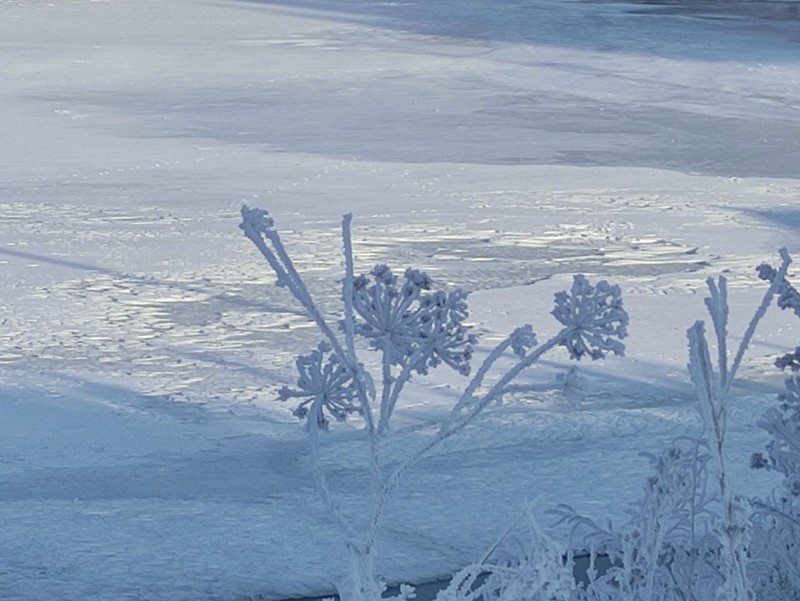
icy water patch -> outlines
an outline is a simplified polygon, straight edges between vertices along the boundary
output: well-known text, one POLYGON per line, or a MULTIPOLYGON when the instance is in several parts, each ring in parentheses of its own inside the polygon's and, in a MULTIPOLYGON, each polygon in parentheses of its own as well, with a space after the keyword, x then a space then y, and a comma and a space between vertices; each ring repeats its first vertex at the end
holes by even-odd
MULTIPOLYGON (((726 0, 722 2, 711 0, 626 0, 626 4, 644 7, 641 13, 655 15, 672 15, 689 16, 702 19, 718 20, 741 19, 754 19, 776 21, 800 21, 800 3, 795 0, 757 1, 749 0, 726 0)), ((602 3, 609 0, 582 0, 593 3, 602 3)), ((637 9, 628 9, 628 12, 637 13, 637 9)))

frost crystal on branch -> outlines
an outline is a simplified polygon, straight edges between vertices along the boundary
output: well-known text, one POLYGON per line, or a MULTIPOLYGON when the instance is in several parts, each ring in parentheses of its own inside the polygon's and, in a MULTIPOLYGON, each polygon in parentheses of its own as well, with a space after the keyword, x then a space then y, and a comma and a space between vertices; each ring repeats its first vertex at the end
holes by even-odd
POLYGON ((303 399, 293 411, 294 415, 300 419, 311 418, 311 412, 316 413, 317 424, 320 428, 327 429, 329 422, 326 412, 338 421, 344 421, 348 415, 361 412, 356 400, 356 389, 352 374, 339 360, 326 343, 320 343, 317 349, 306 355, 299 356, 295 362, 299 375, 297 382, 297 389, 282 388, 278 396, 283 401, 293 398, 303 399))
POLYGON ((274 229, 274 220, 266 210, 258 208, 251 208, 244 206, 241 211, 243 218, 243 222, 240 226, 246 233, 250 230, 262 234, 266 234, 274 229))
POLYGON ((476 339, 463 323, 467 316, 466 293, 460 289, 451 292, 431 291, 432 281, 428 275, 416 269, 407 269, 402 281, 385 265, 377 265, 369 276, 361 275, 353 281, 353 308, 363 320, 356 324, 356 332, 370 340, 372 347, 385 353, 390 364, 407 368, 421 374, 443 363, 465 375, 469 373, 473 345, 476 339))
MULTIPOLYGON (((787 281, 785 277, 782 277, 777 289, 778 297, 778 305, 782 310, 791 309, 800 318, 800 293, 787 281)), ((760 265, 756 270, 760 279, 768 281, 772 283, 778 275, 778 270, 768 264, 765 263, 760 265)))
POLYGON ((556 319, 566 327, 563 340, 560 344, 566 347, 571 358, 580 360, 584 355, 589 355, 593 360, 602 359, 610 352, 620 356, 624 354, 624 344, 619 340, 627 336, 628 315, 622 305, 621 291, 619 286, 611 285, 605 280, 593 287, 583 275, 576 275, 570 292, 560 292, 555 295, 555 308, 552 313, 556 319))

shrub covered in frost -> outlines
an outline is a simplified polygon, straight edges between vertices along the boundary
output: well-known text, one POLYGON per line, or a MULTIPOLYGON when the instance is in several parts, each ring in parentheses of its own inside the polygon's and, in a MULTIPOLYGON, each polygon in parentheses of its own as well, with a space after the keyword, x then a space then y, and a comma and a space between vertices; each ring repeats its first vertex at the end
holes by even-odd
POLYGON ((482 560, 459 571, 453 578, 449 586, 438 595, 437 601, 568 601, 573 598, 576 591, 571 565, 563 559, 567 550, 543 532, 528 507, 519 520, 502 537, 482 560))
MULTIPOLYGON (((571 291, 556 294, 553 314, 562 327, 556 335, 540 344, 530 324, 518 328, 488 354, 437 431, 422 447, 401 459, 392 458, 391 467, 382 457, 380 439, 388 434, 391 417, 407 382, 443 365, 467 377, 471 372, 470 364, 476 339, 467 326, 467 294, 460 290, 437 290, 431 278, 421 271, 408 268, 400 278, 386 265, 378 265, 365 275, 354 275, 349 214, 343 218, 342 231, 345 271, 342 290, 343 314, 335 321, 322 314, 293 263, 267 211, 242 207, 242 230, 263 255, 277 277, 277 284, 287 288, 316 324, 324 340, 312 352, 297 358, 297 384, 280 390, 280 399, 299 399, 293 413, 307 422, 317 487, 328 510, 343 532, 351 567, 338 586, 343 599, 378 600, 384 587, 375 569, 375 543, 385 503, 404 472, 430 450, 471 423, 486 407, 501 400, 518 376, 548 352, 562 345, 573 360, 587 356, 594 359, 625 352, 621 341, 627 334, 628 315, 623 308, 620 289, 603 281, 593 286, 584 276, 575 276, 571 291), (330 489, 320 459, 320 431, 328 428, 332 420, 341 422, 354 415, 361 417, 369 444, 373 485, 370 512, 355 518, 345 515, 330 489), (371 375, 360 360, 358 339, 380 355, 380 371, 371 375), (500 358, 511 354, 516 358, 509 369, 500 368, 500 358)), ((528 573, 538 559, 532 555, 519 574, 525 573, 529 585, 539 581, 542 601, 563 590, 562 583, 554 589, 541 573, 528 573)), ((550 549, 545 555, 550 563, 559 563, 550 549)), ((495 563, 494 574, 499 574, 499 564, 495 563)), ((511 601, 513 596, 496 597, 511 601)))
MULTIPOLYGON (((706 302, 715 334, 716 360, 712 360, 703 322, 696 322, 689 330, 689 372, 694 384, 704 428, 697 438, 677 439, 660 454, 650 457, 653 473, 646 481, 641 499, 631 507, 629 521, 620 525, 602 525, 562 504, 552 512, 560 525, 572 528, 569 540, 562 548, 538 532, 522 534, 527 544, 513 546, 517 551, 497 561, 494 553, 458 575, 439 601, 543 599, 587 601, 800 601, 800 401, 800 363, 797 352, 781 359, 792 371, 778 408, 769 410, 761 424, 772 436, 766 456, 754 456, 753 464, 780 472, 784 477, 784 488, 767 501, 742 499, 734 494, 724 457, 730 388, 758 324, 776 294, 783 308, 793 307, 795 297, 785 279, 790 259, 784 250, 782 268, 769 271, 771 285, 750 322, 731 362, 728 351, 728 308, 726 279, 708 280, 710 295, 706 302), (571 549, 587 548, 590 560, 585 587, 564 578, 575 565, 571 549), (599 557, 612 563, 604 572, 595 568, 599 557), (564 563, 551 561, 560 551, 565 555, 564 563)), ((571 307, 564 298, 562 308, 571 307)))
MULTIPOLYGON (((776 366, 791 373, 785 381, 785 391, 778 396, 778 406, 767 410, 759 424, 771 437, 765 453, 753 454, 751 466, 778 472, 782 477, 782 488, 767 499, 756 501, 752 529, 752 554, 758 559, 754 563, 755 588, 760 599, 785 599, 789 601, 800 601, 800 347, 776 360, 776 366)), ((792 311, 800 317, 800 293, 787 281, 785 269, 777 270, 765 263, 758 268, 759 276, 775 285, 779 292, 778 304, 780 308, 792 311)))
POLYGON ((575 598, 590 600, 649 601, 676 601, 686 599, 714 599, 714 593, 722 584, 720 546, 713 533, 716 520, 713 504, 716 496, 709 486, 709 451, 695 440, 679 439, 657 456, 649 456, 654 473, 646 480, 641 501, 631 506, 629 522, 619 525, 602 525, 573 511, 569 506, 563 505, 552 512, 563 523, 572 527, 571 546, 586 546, 593 561, 601 556, 609 559, 613 565, 602 575, 590 565, 587 587, 575 598))
MULTIPOLYGON (((367 275, 354 276, 349 215, 342 221, 345 270, 342 293, 343 315, 333 323, 320 312, 285 249, 271 219, 265 210, 242 208, 242 228, 275 271, 279 285, 287 287, 317 325, 324 339, 312 352, 297 359, 297 384, 280 390, 280 399, 298 399, 293 413, 307 423, 317 488, 328 510, 343 532, 351 567, 338 585, 343 600, 377 601, 385 588, 375 569, 375 544, 385 503, 406 470, 430 450, 468 425, 489 405, 502 400, 520 374, 554 348, 562 346, 573 360, 623 354, 628 322, 619 288, 602 281, 593 286, 584 276, 575 276, 571 290, 557 293, 552 314, 562 327, 556 335, 541 343, 529 324, 518 328, 492 350, 474 373, 470 365, 476 340, 467 327, 467 296, 464 292, 437 290, 428 275, 410 268, 399 278, 387 265, 378 265, 367 275), (422 447, 389 465, 382 460, 380 439, 389 433, 390 420, 407 382, 443 365, 471 378, 440 428, 422 447), (346 518, 328 485, 320 459, 320 430, 359 415, 369 442, 373 487, 369 514, 346 518), (381 356, 379 372, 371 375, 358 358, 357 339, 381 356), (498 368, 500 357, 515 356, 511 368, 498 368)), ((727 471, 724 451, 731 386, 759 322, 776 295, 780 307, 800 314, 800 293, 785 279, 791 258, 782 250, 782 267, 759 266, 759 276, 771 283, 733 355, 729 356, 727 281, 708 279, 709 297, 705 300, 713 329, 713 347, 708 341, 704 322, 698 321, 689 330, 689 368, 704 426, 696 438, 679 438, 658 455, 649 456, 653 470, 625 525, 602 525, 562 504, 552 512, 573 534, 562 546, 543 532, 528 510, 480 562, 461 570, 438 598, 444 601, 800 601, 800 347, 777 360, 780 367, 791 371, 778 407, 768 411, 760 424, 772 437, 765 454, 753 455, 752 465, 781 473, 784 487, 767 500, 747 500, 736 496, 727 471), (588 582, 580 586, 573 580, 574 548, 589 550, 588 582), (596 569, 600 556, 612 562, 607 571, 596 569)), ((411 599, 414 592, 406 586, 400 598, 411 599)))
POLYGON ((800 372, 794 371, 790 377, 785 380, 785 391, 778 396, 779 406, 768 409, 759 425, 772 437, 767 446, 767 458, 759 453, 752 458, 753 467, 762 468, 778 472, 783 476, 784 494, 800 503, 800 372))

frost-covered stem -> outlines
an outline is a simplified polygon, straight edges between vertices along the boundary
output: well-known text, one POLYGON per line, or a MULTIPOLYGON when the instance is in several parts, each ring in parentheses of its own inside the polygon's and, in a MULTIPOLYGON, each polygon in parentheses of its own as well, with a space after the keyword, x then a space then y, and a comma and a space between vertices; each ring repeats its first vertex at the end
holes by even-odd
POLYGON ((345 274, 343 285, 344 322, 343 326, 350 365, 355 375, 357 393, 362 410, 362 415, 366 423, 370 446, 370 465, 372 476, 371 481, 373 488, 372 493, 376 499, 379 492, 378 485, 381 475, 379 439, 377 438, 371 401, 367 388, 367 377, 361 364, 358 359, 355 347, 355 318, 353 305, 354 285, 354 265, 351 230, 352 214, 348 213, 343 216, 342 223, 342 229, 343 251, 345 263, 345 274))
POLYGON ((348 213, 343 216, 342 225, 343 251, 345 262, 345 276, 343 282, 343 291, 344 317, 343 329, 345 334, 345 342, 349 356, 340 358, 343 360, 347 359, 349 365, 356 375, 359 399, 362 405, 363 415, 370 432, 374 432, 374 419, 370 399, 367 390, 366 378, 363 367, 358 360, 355 344, 355 317, 353 304, 354 286, 354 266, 351 230, 352 214, 348 213))
POLYGON ((726 393, 729 391, 736 373, 742 361, 744 354, 748 347, 757 327, 758 323, 763 317, 772 301, 773 296, 779 291, 780 284, 784 282, 791 260, 790 256, 787 249, 784 247, 779 250, 782 261, 781 267, 764 296, 761 303, 750 322, 739 347, 738 351, 733 363, 727 380, 724 384, 724 389, 726 393))
MULTIPOLYGON (((724 444, 726 433, 726 390, 715 374, 711 363, 709 350, 705 335, 703 322, 697 321, 688 332, 690 347, 690 370, 705 417, 706 426, 710 429, 712 454, 716 463, 717 481, 723 512, 723 523, 720 531, 722 546, 725 552, 725 562, 726 572, 725 585, 733 597, 726 601, 749 601, 754 598, 746 575, 746 561, 744 545, 744 525, 737 515, 737 508, 724 461, 724 444)), ((734 375, 732 369, 729 379, 734 375)))
MULTIPOLYGON (((376 576, 375 565, 375 540, 377 533, 377 519, 374 528, 370 527, 365 537, 357 533, 355 527, 341 512, 333 499, 321 461, 318 419, 321 409, 321 399, 318 399, 312 406, 309 416, 309 436, 313 473, 317 489, 328 512, 346 536, 350 571, 349 575, 342 580, 337 587, 342 601, 379 601, 383 588, 376 576)), ((374 479, 374 515, 379 518, 384 503, 378 503, 378 480, 374 479)), ((371 444, 377 444, 376 437, 373 432, 370 437, 371 444)), ((373 457, 378 458, 373 451, 373 457)))
POLYGON ((797 453, 800 453, 800 440, 795 440, 796 434, 784 424, 777 423, 771 425, 774 432, 773 437, 780 436, 781 440, 792 450, 797 453))
POLYGON ((704 322, 697 321, 687 332, 690 343, 690 362, 689 367, 691 376, 696 388, 701 405, 701 409, 706 417, 705 421, 706 427, 711 427, 713 436, 712 445, 720 456, 725 438, 726 422, 723 383, 715 373, 710 357, 708 345, 705 334, 704 322))
POLYGON ((355 320, 353 304, 354 284, 354 266, 351 231, 352 213, 343 215, 342 224, 343 251, 345 263, 345 274, 342 291, 344 310, 343 328, 345 335, 345 342, 347 350, 347 356, 340 358, 346 361, 356 375, 356 380, 358 384, 359 398, 362 404, 365 419, 369 429, 373 430, 373 419, 369 397, 367 393, 364 370, 358 360, 355 344, 355 320))
POLYGON ((500 395, 505 388, 519 373, 539 359, 544 354, 562 342, 569 329, 565 328, 557 335, 523 358, 502 377, 478 403, 472 406, 466 415, 459 415, 459 408, 465 408, 469 403, 469 399, 465 401, 465 395, 469 394, 469 398, 473 398, 472 393, 478 388, 486 373, 502 352, 510 346, 510 338, 498 345, 490 355, 477 373, 446 421, 433 438, 415 453, 402 462, 389 474, 383 479, 369 524, 366 539, 369 545, 374 541, 381 516, 389 496, 398 485, 402 474, 417 463, 425 455, 445 440, 463 429, 484 409, 500 395))
POLYGON ((650 555, 648 559, 648 572, 645 599, 652 599, 653 597, 656 573, 658 565, 658 557, 664 541, 665 533, 659 518, 654 518, 649 526, 654 530, 648 538, 650 546, 650 555))
POLYGON ((381 581, 376 577, 375 560, 375 553, 370 549, 363 549, 350 545, 348 549, 350 573, 344 576, 337 587, 341 601, 380 601, 384 587, 381 581))
MULTIPOLYGON (((469 404, 469 400, 475 400, 472 394, 465 400, 469 386, 435 436, 416 452, 398 465, 385 479, 381 492, 382 503, 385 503, 386 497, 397 485, 403 473, 418 462, 421 458, 447 439, 459 432, 464 428, 493 401, 497 400, 506 387, 522 371, 531 365, 556 346, 561 343, 569 329, 565 328, 557 335, 520 360, 476 403, 470 407, 466 414, 461 415, 459 409, 466 408, 469 404)), ((494 363, 499 355, 494 352, 502 346, 505 350, 508 341, 504 341, 495 349, 474 378, 482 380, 492 363, 494 363)))
POLYGON ((278 257, 286 267, 286 271, 290 276, 289 287, 295 296, 305 308, 311 318, 329 341, 334 351, 345 364, 352 367, 353 360, 343 349, 338 337, 329 325, 314 301, 303 280, 296 268, 291 258, 286 251, 277 231, 273 230, 266 235, 273 243, 278 257))
POLYGON ((514 338, 514 334, 512 334, 496 346, 483 362, 481 366, 470 381, 452 411, 453 414, 459 413, 473 397, 475 392, 480 388, 487 374, 496 362, 511 345, 514 338))
POLYGON ((275 272, 280 286, 284 284, 305 309, 308 315, 316 324, 320 330, 328 340, 332 348, 344 363, 349 366, 351 362, 341 345, 337 337, 316 305, 302 278, 297 271, 283 244, 278 232, 272 226, 261 229, 257 228, 253 222, 253 218, 257 219, 262 213, 257 209, 250 209, 245 205, 241 211, 243 219, 241 227, 245 234, 253 243, 275 272), (266 244, 265 238, 272 243, 273 250, 266 244))
POLYGON ((635 560, 634 556, 635 550, 635 546, 623 537, 622 550, 622 564, 623 576, 621 584, 621 589, 624 595, 623 599, 630 601, 637 601, 634 590, 632 586, 633 578, 633 569, 635 566, 635 560))
MULTIPOLYGON (((691 464, 691 488, 690 521, 690 540, 689 549, 695 549, 697 537, 696 528, 697 515, 696 508, 696 500, 698 493, 698 484, 701 480, 699 471, 700 467, 699 457, 700 455, 700 440, 695 438, 693 449, 694 459, 691 464)), ((689 593, 693 600, 695 597, 693 589, 694 582, 692 576, 694 573, 696 560, 694 554, 690 554, 690 574, 688 580, 689 593)), ((701 494, 705 496, 707 490, 705 485, 701 494)))
POLYGON ((311 405, 308 421, 309 441, 312 463, 312 469, 316 487, 327 510, 348 538, 353 542, 358 541, 358 536, 352 524, 342 515, 332 497, 325 473, 322 467, 319 439, 319 418, 321 410, 321 399, 317 398, 311 405))
POLYGON ((286 284, 289 277, 284 267, 278 260, 275 254, 266 244, 260 232, 253 223, 252 218, 260 213, 258 209, 252 210, 245 206, 241 210, 243 220, 240 226, 246 236, 256 247, 276 274, 278 285, 286 284))
POLYGON ((345 263, 345 276, 343 282, 344 328, 347 350, 354 360, 356 358, 355 343, 355 321, 353 305, 354 281, 354 266, 351 230, 352 214, 348 213, 343 216, 342 226, 343 251, 345 263))
MULTIPOLYGON (((501 397, 506 388, 519 374, 541 358, 546 353, 563 342, 570 329, 566 328, 561 330, 558 334, 522 358, 499 379, 481 399, 470 408, 465 415, 459 416, 455 408, 452 412, 450 418, 442 425, 436 438, 445 439, 460 431, 470 423, 474 417, 484 410, 487 406, 501 397)), ((469 406, 469 398, 462 403, 466 394, 466 390, 457 404, 456 408, 465 408, 469 406)))
MULTIPOLYGON (((392 384, 390 391, 382 402, 380 419, 378 427, 378 435, 381 436, 387 432, 390 420, 397 402, 404 387, 411 379, 413 373, 430 355, 432 344, 428 344, 418 349, 404 365, 399 375, 395 377, 391 376, 391 371, 388 372, 388 377, 392 379, 392 384)), ((384 368, 384 382, 387 382, 387 373, 384 368)), ((384 363, 387 359, 387 355, 384 352, 384 363)), ((388 388, 384 385, 384 389, 388 388)))
MULTIPOLYGON (((413 370, 412 366, 406 365, 398 376, 393 379, 393 384, 391 387, 387 386, 388 380, 384 379, 385 384, 384 389, 389 391, 382 402, 381 413, 378 429, 378 435, 382 437, 388 430, 389 423, 400 394, 406 383, 410 381, 413 370)), ((388 378, 392 378, 390 370, 388 378)))
POLYGON ((383 435, 388 428, 391 410, 390 403, 393 390, 397 385, 392 374, 391 361, 389 353, 390 349, 386 348, 391 344, 385 340, 382 352, 382 384, 380 410, 380 414, 377 432, 379 436, 383 435))
POLYGON ((724 276, 720 276, 718 286, 711 277, 707 278, 707 283, 711 296, 705 300, 706 305, 712 318, 712 322, 714 326, 718 350, 718 364, 720 372, 720 382, 728 382, 727 326, 729 314, 729 308, 727 300, 727 280, 724 276))
POLYGON ((758 500, 751 500, 752 505, 764 510, 768 511, 781 518, 793 523, 795 526, 800 527, 800 520, 799 520, 787 513, 780 510, 773 506, 758 500))
POLYGON ((503 534, 485 554, 483 558, 478 563, 478 565, 485 565, 497 550, 514 531, 522 520, 527 514, 523 511, 517 518, 506 530, 503 534))

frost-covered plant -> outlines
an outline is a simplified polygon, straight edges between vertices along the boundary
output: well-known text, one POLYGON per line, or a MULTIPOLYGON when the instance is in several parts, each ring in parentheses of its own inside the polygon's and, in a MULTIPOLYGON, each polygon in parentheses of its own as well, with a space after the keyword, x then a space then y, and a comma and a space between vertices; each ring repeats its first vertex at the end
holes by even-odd
POLYGON ((759 424, 772 438, 767 447, 767 459, 760 454, 754 456, 752 462, 755 467, 762 467, 782 474, 785 494, 794 499, 800 504, 800 371, 795 371, 785 382, 785 391, 778 396, 780 406, 768 409, 759 424))
POLYGON ((800 601, 800 515, 796 498, 776 492, 770 499, 754 501, 751 522, 749 572, 758 601, 800 601))
POLYGON ((777 305, 784 310, 792 310, 796 316, 800 317, 800 293, 796 289, 786 278, 786 272, 765 263, 758 266, 756 270, 760 279, 773 283, 777 286, 776 291, 778 298, 777 305))
POLYGON ((721 583, 719 567, 718 545, 712 534, 715 515, 711 507, 715 497, 708 485, 709 454, 696 440, 678 439, 660 455, 649 455, 654 474, 646 480, 643 498, 631 507, 627 524, 616 527, 610 523, 604 527, 563 504, 551 512, 559 518, 559 523, 571 526, 570 546, 588 546, 591 560, 588 586, 575 597, 584 600, 649 601, 675 601, 689 598, 710 599, 709 591, 713 592, 721 583), (613 565, 603 574, 599 574, 593 565, 599 555, 608 557, 613 565))
POLYGON ((566 544, 559 544, 541 530, 529 510, 501 539, 482 560, 457 573, 448 588, 437 597, 437 601, 634 601, 703 601, 714 599, 723 582, 723 557, 715 527, 719 521, 716 504, 718 499, 710 484, 709 465, 711 458, 707 448, 695 439, 681 438, 658 455, 648 455, 654 472, 646 481, 642 498, 629 509, 629 520, 621 526, 602 525, 562 504, 549 513, 558 516, 557 524, 570 527, 571 532, 566 544), (587 548, 589 559, 586 584, 578 585, 573 576, 576 566, 575 548, 587 548), (598 565, 601 559, 612 564, 604 571, 598 565))
MULTIPOLYGON (((770 282, 776 289, 778 296, 778 307, 784 310, 791 310, 796 316, 800 317, 800 293, 786 278, 786 272, 775 268, 767 263, 762 263, 756 270, 760 279, 770 282)), ((800 345, 792 352, 784 355, 776 360, 776 366, 782 369, 790 368, 794 372, 800 371, 800 345)))
POLYGON ((468 315, 465 292, 459 289, 450 292, 430 290, 434 284, 428 275, 416 269, 407 269, 402 281, 385 265, 377 265, 368 276, 358 276, 353 282, 353 309, 361 319, 355 323, 355 333, 369 340, 371 348, 382 352, 382 394, 378 427, 379 435, 386 432, 390 419, 404 386, 414 373, 425 375, 430 369, 444 364, 464 375, 469 375, 473 346, 477 338, 470 334, 464 322, 468 315))
POLYGON ((332 351, 331 346, 325 342, 321 342, 316 349, 306 355, 300 355, 296 360, 296 365, 299 375, 296 389, 284 386, 279 393, 279 399, 285 401, 291 398, 299 398, 303 400, 293 409, 293 414, 300 419, 308 417, 316 421, 318 428, 327 429, 329 425, 328 414, 338 421, 345 421, 349 414, 360 414, 362 410, 357 401, 357 391, 353 374, 332 351))
MULTIPOLYGON (((764 468, 779 473, 782 477, 782 488, 768 499, 755 502, 752 540, 752 553, 754 557, 755 587, 759 599, 779 598, 794 601, 800 600, 800 347, 776 360, 776 366, 791 373, 785 381, 785 391, 778 396, 779 406, 768 409, 759 424, 770 436, 766 458, 761 452, 752 456, 751 465, 756 468, 764 468)), ((787 281, 785 272, 764 264, 758 268, 760 277, 773 283, 779 290, 778 306, 800 316, 800 293, 787 281)))
POLYGON ((713 366, 703 321, 698 321, 688 331, 690 356, 689 370, 700 405, 705 431, 716 468, 715 473, 721 506, 721 521, 717 530, 722 552, 723 585, 717 593, 719 598, 735 601, 750 601, 755 595, 747 575, 748 551, 748 506, 735 497, 725 463, 724 448, 727 431, 727 413, 731 386, 758 324, 777 293, 781 299, 785 294, 784 280, 791 260, 786 249, 781 249, 782 265, 770 279, 771 283, 744 334, 730 368, 727 344, 728 334, 727 328, 729 313, 726 278, 722 277, 716 282, 708 278, 710 297, 705 300, 714 328, 717 348, 717 368, 713 366))
POLYGON ((391 416, 405 386, 414 375, 425 375, 431 369, 444 364, 465 376, 471 373, 470 363, 476 338, 468 331, 466 294, 459 290, 448 292, 434 289, 432 280, 425 273, 409 268, 401 280, 386 265, 378 265, 367 275, 355 276, 350 231, 351 215, 345 215, 342 224, 345 270, 342 282, 343 316, 335 326, 319 310, 284 246, 273 220, 265 210, 242 207, 242 231, 256 246, 277 276, 277 284, 287 288, 315 323, 324 339, 317 349, 297 359, 298 378, 296 387, 281 389, 280 399, 301 399, 293 413, 307 422, 314 475, 323 502, 345 536, 351 567, 338 586, 342 599, 377 601, 385 587, 375 570, 375 544, 385 504, 405 471, 436 446, 463 429, 487 407, 502 400, 516 378, 548 352, 562 345, 573 359, 600 359, 609 354, 623 355, 628 320, 619 288, 602 281, 593 287, 584 276, 576 276, 570 291, 557 294, 553 314, 563 327, 555 336, 540 344, 530 324, 518 328, 491 351, 471 379, 437 432, 420 448, 388 467, 382 459, 380 439, 388 434, 391 416), (320 458, 319 431, 329 428, 330 420, 343 421, 353 414, 361 417, 369 441, 373 499, 367 516, 347 517, 329 488, 320 458), (356 339, 364 339, 381 357, 380 375, 374 378, 358 359, 356 339), (517 357, 509 369, 498 368, 498 361, 510 352, 517 357))
MULTIPOLYGON (((728 408, 731 385, 758 324, 777 290, 775 283, 770 287, 747 329, 731 364, 728 352, 728 310, 726 278, 716 280, 707 279, 710 295, 705 302, 715 331, 717 356, 716 367, 712 361, 703 321, 698 321, 689 330, 689 373, 694 384, 704 425, 704 433, 694 441, 678 440, 659 456, 651 458, 655 474, 647 480, 644 497, 634 508, 629 522, 621 528, 603 527, 563 505, 556 510, 561 522, 573 526, 573 535, 589 547, 593 558, 598 551, 607 554, 614 564, 604 575, 592 578, 581 599, 625 601, 674 601, 690 599, 737 601, 750 601, 754 596, 747 572, 747 506, 735 497, 724 458, 728 408)), ((783 275, 789 260, 784 251, 783 275)))
MULTIPOLYGON (((761 467, 781 473, 784 478, 783 482, 786 499, 800 505, 800 347, 776 359, 776 366, 783 370, 790 370, 790 376, 785 381, 785 391, 778 396, 779 406, 768 410, 759 424, 772 438, 767 447, 768 458, 764 458, 761 454, 754 455, 752 461, 754 467, 761 467)), ((800 317, 800 293, 786 280, 786 268, 776 270, 768 264, 762 264, 758 269, 760 277, 771 282, 779 291, 778 305, 783 309, 790 309, 800 317)))
POLYGON ((731 363, 728 351, 728 308, 726 279, 708 280, 710 296, 705 300, 715 331, 717 362, 712 361, 703 322, 696 322, 688 331, 690 357, 689 370, 695 388, 704 425, 703 435, 695 440, 680 439, 659 456, 650 457, 655 473, 647 481, 643 498, 633 508, 629 522, 621 527, 603 526, 563 505, 554 510, 561 524, 573 526, 569 548, 584 544, 590 551, 589 584, 583 589, 574 589, 574 601, 645 601, 712 600, 737 601, 764 600, 797 601, 800 596, 800 523, 794 491, 800 448, 796 435, 800 411, 800 379, 794 377, 787 380, 787 392, 782 395, 782 408, 768 413, 768 431, 773 434, 769 459, 759 458, 760 463, 787 474, 784 495, 775 502, 754 504, 735 496, 724 460, 728 407, 732 383, 759 322, 776 294, 781 295, 783 306, 791 296, 783 283, 791 258, 782 250, 783 265, 772 274, 770 286, 747 328, 731 363), (601 575, 593 567, 599 553, 608 557, 613 565, 601 575))
POLYGON ((571 563, 563 560, 567 550, 545 534, 535 519, 530 508, 526 509, 518 521, 507 531, 482 560, 463 569, 454 575, 449 585, 437 595, 437 601, 550 601, 568 601, 573 598, 576 589, 571 563))
POLYGON ((552 313, 557 320, 565 326, 567 331, 561 344, 567 348, 571 358, 578 360, 587 355, 594 359, 599 359, 609 352, 620 355, 624 352, 624 346, 620 339, 625 337, 628 320, 627 314, 622 307, 621 293, 619 287, 602 281, 594 288, 583 275, 576 275, 570 293, 560 292, 555 295, 556 307, 552 313))

